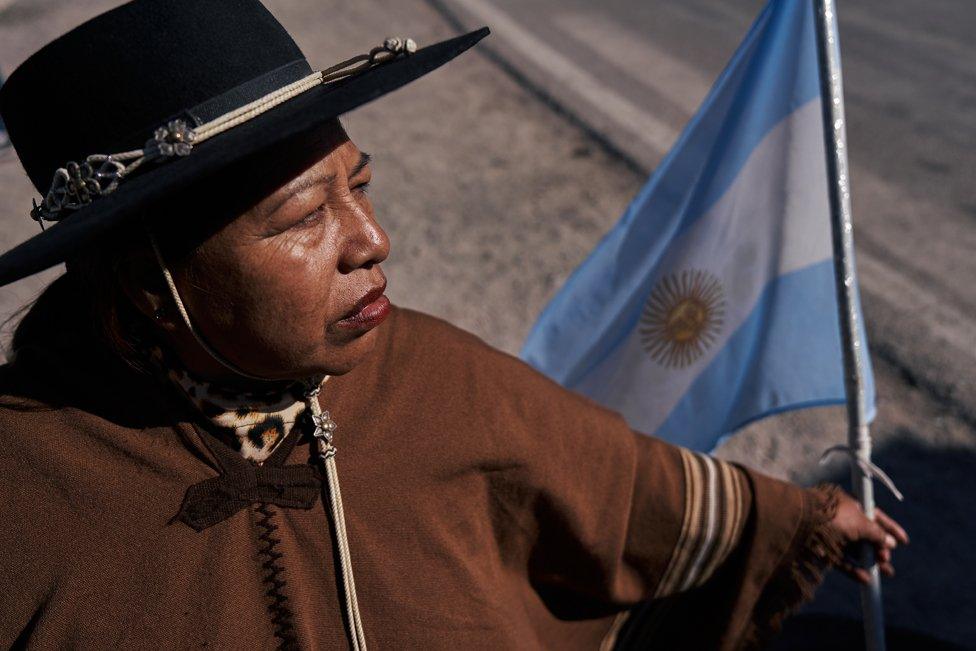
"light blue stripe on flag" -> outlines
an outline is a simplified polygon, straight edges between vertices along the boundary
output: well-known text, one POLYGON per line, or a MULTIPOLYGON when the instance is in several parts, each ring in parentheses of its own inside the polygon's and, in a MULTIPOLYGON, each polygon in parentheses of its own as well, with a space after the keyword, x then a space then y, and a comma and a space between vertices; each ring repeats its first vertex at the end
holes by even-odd
MULTIPOLYGON (((774 0, 767 5, 681 137, 622 217, 545 309, 523 348, 522 357, 552 378, 621 412, 634 428, 701 450, 711 449, 722 436, 759 417, 788 409, 845 401, 833 266, 812 2, 774 0)), ((867 390, 873 412, 873 380, 867 363, 867 390)))

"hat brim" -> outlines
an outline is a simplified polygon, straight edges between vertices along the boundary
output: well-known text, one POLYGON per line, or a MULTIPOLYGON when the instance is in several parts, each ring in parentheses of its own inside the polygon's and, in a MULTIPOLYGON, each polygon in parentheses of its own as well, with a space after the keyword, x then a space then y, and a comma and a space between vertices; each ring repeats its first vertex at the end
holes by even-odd
POLYGON ((103 234, 140 213, 146 205, 169 198, 182 189, 232 164, 288 138, 296 136, 397 89, 447 63, 489 34, 489 28, 484 28, 421 49, 409 57, 402 57, 337 83, 314 88, 253 119, 208 140, 195 147, 190 156, 168 162, 128 180, 114 192, 79 210, 0 256, 0 287, 60 264, 103 234))

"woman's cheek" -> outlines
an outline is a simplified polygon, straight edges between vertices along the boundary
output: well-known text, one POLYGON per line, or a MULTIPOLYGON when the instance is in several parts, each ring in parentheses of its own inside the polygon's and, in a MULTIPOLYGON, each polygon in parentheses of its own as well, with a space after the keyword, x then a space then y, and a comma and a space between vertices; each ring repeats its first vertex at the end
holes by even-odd
POLYGON ((270 285, 273 292, 287 295, 306 288, 314 291, 314 286, 322 283, 330 264, 328 257, 329 248, 323 245, 323 237, 310 233, 288 233, 268 242, 260 263, 254 270, 254 282, 259 285, 270 285))

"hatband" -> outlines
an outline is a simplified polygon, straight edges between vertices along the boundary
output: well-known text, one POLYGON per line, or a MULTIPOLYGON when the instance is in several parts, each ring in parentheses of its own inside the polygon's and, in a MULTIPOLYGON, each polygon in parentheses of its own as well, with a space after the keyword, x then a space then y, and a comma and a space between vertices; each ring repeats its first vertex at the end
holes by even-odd
MULTIPOLYGON (((368 53, 355 56, 327 69, 315 72, 196 126, 189 125, 186 119, 173 119, 155 130, 152 137, 139 149, 113 154, 95 154, 87 156, 82 163, 71 161, 56 170, 50 188, 40 204, 35 201, 30 214, 44 229, 44 221, 57 222, 73 211, 88 205, 100 197, 110 194, 126 179, 147 163, 160 163, 191 154, 194 146, 248 121, 313 88, 353 76, 403 55, 413 54, 418 47, 412 38, 390 37, 368 53)), ((193 118, 206 112, 213 100, 209 100, 205 104, 186 110, 184 114, 193 118)), ((225 94, 233 97, 236 89, 225 94)))

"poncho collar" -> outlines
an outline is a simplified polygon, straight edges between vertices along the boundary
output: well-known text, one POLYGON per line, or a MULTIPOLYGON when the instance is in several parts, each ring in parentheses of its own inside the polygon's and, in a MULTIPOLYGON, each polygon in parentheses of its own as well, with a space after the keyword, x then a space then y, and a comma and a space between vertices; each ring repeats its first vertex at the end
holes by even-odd
POLYGON ((283 465, 303 434, 312 432, 313 424, 307 412, 307 384, 299 382, 268 382, 252 387, 232 387, 204 380, 183 367, 177 357, 160 344, 152 343, 141 346, 148 364, 159 378, 189 403, 200 424, 200 438, 219 467, 220 474, 188 487, 176 519, 199 531, 221 522, 254 503, 270 503, 286 508, 310 509, 317 502, 324 477, 310 464, 283 465))
POLYGON ((147 357, 156 374, 183 396, 204 422, 209 432, 245 459, 258 464, 264 463, 293 429, 310 427, 305 396, 308 384, 295 381, 265 382, 249 387, 223 385, 219 383, 205 380, 185 369, 175 357, 159 345, 148 345, 147 357))

